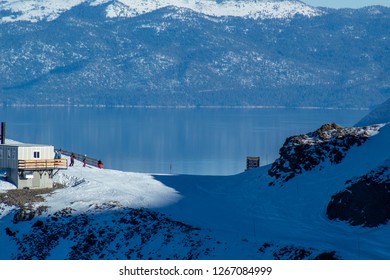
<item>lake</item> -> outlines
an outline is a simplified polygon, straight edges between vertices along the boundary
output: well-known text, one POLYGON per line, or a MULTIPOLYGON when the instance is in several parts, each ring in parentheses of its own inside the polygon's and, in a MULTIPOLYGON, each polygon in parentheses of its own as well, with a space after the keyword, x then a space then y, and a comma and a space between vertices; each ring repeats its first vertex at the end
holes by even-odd
POLYGON ((70 151, 87 155, 102 160, 106 168, 137 172, 214 175, 228 175, 242 172, 245 168, 247 156, 260 156, 261 166, 270 163, 278 157, 278 152, 286 137, 315 130, 324 123, 335 122, 343 126, 352 126, 369 112, 364 110, 287 109, 279 108, 273 109, 255 108, 251 109, 235 108, 145 108, 71 107, 0 107, 0 121, 6 121, 7 138, 27 143, 48 144, 70 151))

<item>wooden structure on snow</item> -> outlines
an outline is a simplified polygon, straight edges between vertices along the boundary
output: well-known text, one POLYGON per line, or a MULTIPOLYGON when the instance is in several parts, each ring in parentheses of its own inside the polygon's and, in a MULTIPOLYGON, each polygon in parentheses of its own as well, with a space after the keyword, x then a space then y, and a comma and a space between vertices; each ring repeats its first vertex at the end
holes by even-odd
POLYGON ((19 188, 53 188, 53 177, 55 170, 62 169, 67 169, 67 159, 54 159, 54 147, 50 146, 29 144, 0 144, 0 169, 5 170, 6 172, 6 180, 14 184, 19 188))

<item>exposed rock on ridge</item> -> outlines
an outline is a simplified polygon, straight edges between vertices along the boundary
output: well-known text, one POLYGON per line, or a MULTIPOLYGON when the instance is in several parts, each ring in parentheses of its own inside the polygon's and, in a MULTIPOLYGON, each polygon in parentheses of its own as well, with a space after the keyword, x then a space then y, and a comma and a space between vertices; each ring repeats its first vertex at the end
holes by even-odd
POLYGON ((272 165, 268 173, 272 177, 276 179, 269 185, 274 185, 276 181, 281 183, 286 182, 298 174, 317 168, 322 169, 321 163, 328 161, 332 164, 339 164, 345 156, 348 150, 355 145, 359 146, 363 143, 371 136, 373 132, 378 130, 381 126, 377 125, 364 127, 358 127, 344 128, 334 123, 330 123, 322 126, 313 132, 287 138, 279 152, 280 156, 272 165))
POLYGON ((77 260, 90 259, 199 259, 213 254, 217 242, 209 236, 207 232, 181 222, 172 220, 159 213, 144 209, 123 209, 111 212, 97 212, 78 215, 72 215, 73 210, 69 208, 48 216, 38 216, 26 221, 20 221, 12 227, 6 227, 5 232, 15 243, 18 248, 18 253, 11 258, 16 259, 51 259, 51 253, 65 243, 73 244, 63 252, 63 259, 73 259, 77 260), (22 223, 29 228, 29 232, 21 232, 18 223, 22 223), (175 248, 181 248, 180 254, 175 248))
POLYGON ((390 220, 390 168, 387 166, 381 166, 376 169, 363 176, 346 183, 351 185, 343 191, 333 195, 331 200, 327 208, 327 215, 329 219, 336 220, 345 221, 354 226, 375 227, 385 224, 390 220))

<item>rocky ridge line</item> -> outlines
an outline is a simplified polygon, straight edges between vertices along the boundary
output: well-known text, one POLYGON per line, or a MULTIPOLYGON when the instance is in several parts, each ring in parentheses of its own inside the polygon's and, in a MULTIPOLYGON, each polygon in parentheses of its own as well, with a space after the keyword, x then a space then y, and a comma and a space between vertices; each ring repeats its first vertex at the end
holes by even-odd
POLYGON ((280 156, 272 165, 268 172, 269 176, 275 179, 270 185, 281 184, 285 183, 299 174, 317 168, 322 169, 321 164, 328 160, 332 164, 339 164, 346 155, 348 150, 352 147, 361 145, 374 133, 382 126, 377 125, 362 127, 357 127, 345 128, 334 123, 330 123, 322 126, 313 132, 287 138, 279 152, 280 156))

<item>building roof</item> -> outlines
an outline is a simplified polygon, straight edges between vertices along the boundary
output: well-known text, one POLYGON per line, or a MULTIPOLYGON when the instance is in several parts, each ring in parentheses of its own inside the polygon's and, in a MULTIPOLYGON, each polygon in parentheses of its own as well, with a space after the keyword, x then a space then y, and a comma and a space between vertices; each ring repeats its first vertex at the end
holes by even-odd
POLYGON ((23 143, 7 143, 5 144, 0 144, 0 147, 4 146, 13 147, 52 147, 52 145, 35 144, 23 143))

